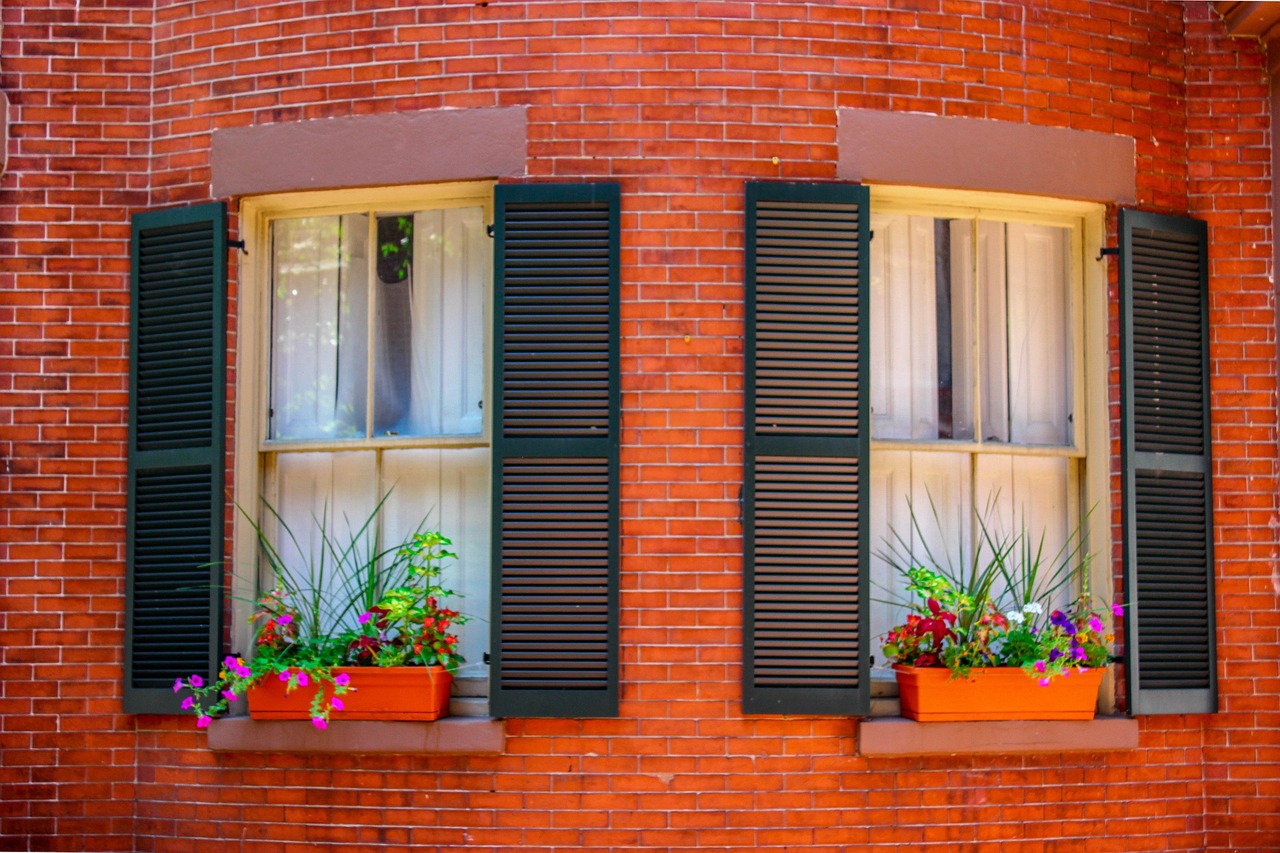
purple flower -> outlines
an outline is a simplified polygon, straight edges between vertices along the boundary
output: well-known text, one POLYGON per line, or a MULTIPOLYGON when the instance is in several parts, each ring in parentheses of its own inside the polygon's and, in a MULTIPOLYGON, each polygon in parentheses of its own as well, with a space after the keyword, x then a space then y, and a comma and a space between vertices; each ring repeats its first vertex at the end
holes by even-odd
POLYGON ((1119 618, 1123 616, 1123 607, 1118 603, 1113 603, 1112 608, 1112 613, 1114 617, 1119 618))
POLYGON ((342 700, 336 696, 331 698, 331 706, 336 710, 343 710, 345 706, 342 700))
POLYGON ((1054 662, 1063 656, 1063 652, 1056 648, 1051 650, 1048 658, 1049 662, 1054 662))
POLYGON ((1091 616, 1088 621, 1088 626, 1092 631, 1100 633, 1105 630, 1105 626, 1097 616, 1091 616))
POLYGON ((190 683, 193 688, 200 688, 204 686, 204 682, 201 676, 197 674, 193 674, 190 678, 190 683))
POLYGON ((1066 631, 1073 633, 1075 632, 1075 626, 1059 609, 1052 612, 1050 621, 1054 625, 1066 631))
POLYGON ((312 718, 312 722, 315 727, 320 730, 326 729, 329 723, 323 717, 317 716, 312 718))
POLYGON ((203 715, 198 718, 197 723, 197 727, 203 729, 208 727, 211 721, 211 716, 203 715))
POLYGON ((1075 659, 1080 660, 1087 659, 1088 655, 1086 651, 1081 647, 1077 647, 1073 649, 1072 653, 1075 659))
POLYGON ((183 682, 181 678, 177 678, 174 683, 173 690, 176 693, 181 691, 184 686, 183 682))
POLYGON ((358 619, 359 624, 363 625, 368 623, 372 617, 372 612, 364 612, 358 619))
POLYGON ((184 710, 190 710, 194 707, 195 701, 193 697, 189 696, 183 700, 180 707, 184 710))
POLYGON ((335 685, 344 687, 348 685, 350 681, 350 675, 347 673, 340 673, 334 680, 335 685))

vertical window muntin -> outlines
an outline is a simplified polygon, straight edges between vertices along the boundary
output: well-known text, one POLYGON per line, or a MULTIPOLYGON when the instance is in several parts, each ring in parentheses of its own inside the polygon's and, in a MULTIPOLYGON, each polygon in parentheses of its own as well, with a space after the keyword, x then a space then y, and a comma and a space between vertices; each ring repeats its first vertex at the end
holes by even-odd
MULTIPOLYGON (((460 559, 449 579, 452 588, 463 594, 462 609, 477 618, 461 631, 462 652, 467 661, 458 676, 474 675, 482 687, 487 635, 483 621, 488 613, 490 440, 485 401, 489 398, 489 314, 492 297, 492 247, 485 230, 493 221, 492 184, 480 183, 294 194, 246 199, 242 207, 243 229, 251 238, 239 299, 240 355, 237 367, 237 418, 236 500, 259 520, 270 521, 259 495, 291 518, 290 527, 311 528, 311 515, 361 522, 389 489, 393 496, 382 509, 383 544, 400 541, 423 519, 452 538, 460 559), (379 247, 379 222, 425 216, 466 217, 472 272, 482 278, 469 284, 463 315, 478 337, 467 342, 465 354, 442 352, 437 340, 427 339, 437 363, 429 368, 438 374, 461 367, 469 377, 466 395, 455 394, 454 409, 469 408, 465 415, 451 418, 429 417, 410 430, 389 428, 377 405, 378 354, 380 277, 379 250, 367 251, 356 276, 365 289, 366 309, 361 314, 363 339, 357 359, 364 391, 361 403, 336 429, 282 430, 273 408, 280 396, 280 380, 272 374, 277 358, 279 316, 276 301, 278 224, 320 220, 359 224, 366 247, 379 247), (323 483, 346 483, 346 500, 331 496, 323 483), (440 509, 446 494, 460 495, 448 511, 440 509)), ((253 535, 244 519, 236 518, 234 538, 237 566, 258 564, 253 535)), ((242 626, 248 606, 236 603, 234 646, 244 649, 250 638, 242 626)), ((253 578, 238 572, 233 593, 239 603, 253 596, 253 578)), ((412 255, 421 262, 423 233, 414 225, 408 239, 419 238, 412 255)))
MULTIPOLYGON (((1051 555, 1071 531, 1083 527, 1084 509, 1099 503, 1098 476, 1086 473, 1086 437, 1097 428, 1086 421, 1086 398, 1098 409, 1096 389, 1086 391, 1085 324, 1086 304, 1084 281, 1095 277, 1086 268, 1086 242, 1098 242, 1097 205, 984 194, 878 187, 872 188, 872 383, 871 522, 873 599, 904 597, 883 556, 891 530, 907 535, 911 546, 927 545, 937 557, 956 562, 970 557, 981 538, 980 517, 1008 534, 1024 526, 1033 534, 1046 530, 1046 549, 1051 555), (999 425, 1008 423, 1008 401, 1017 402, 1012 389, 1003 401, 989 391, 1001 372, 990 356, 1003 347, 1009 317, 994 334, 983 295, 983 233, 1018 231, 1059 236, 1063 267, 1063 300, 1070 317, 1063 327, 1062 377, 1069 387, 1060 400, 1062 431, 1020 436, 999 425), (932 423, 909 419, 886 409, 886 346, 900 346, 904 329, 886 324, 885 253, 904 219, 929 240, 945 227, 951 234, 951 271, 957 271, 957 254, 968 268, 970 285, 951 288, 965 297, 968 304, 951 306, 953 348, 951 363, 968 370, 968 381, 948 395, 944 382, 913 390, 911 395, 936 407, 932 423), (1029 508, 1013 491, 1039 493, 1038 506, 1029 508), (924 530, 913 533, 907 497, 924 530), (936 416, 946 410, 949 395, 951 418, 936 416)), ((877 640, 903 613, 883 602, 872 605, 872 634, 877 640)), ((937 352, 936 337, 921 344, 908 336, 935 365, 948 362, 937 352)), ((922 253, 934 274, 945 264, 944 253, 922 253)), ((1002 251, 1002 270, 1008 271, 1008 243, 1002 251)), ((928 284, 915 279, 911 288, 928 292, 928 284)), ((1012 357, 1003 366, 1018 368, 1012 357)))

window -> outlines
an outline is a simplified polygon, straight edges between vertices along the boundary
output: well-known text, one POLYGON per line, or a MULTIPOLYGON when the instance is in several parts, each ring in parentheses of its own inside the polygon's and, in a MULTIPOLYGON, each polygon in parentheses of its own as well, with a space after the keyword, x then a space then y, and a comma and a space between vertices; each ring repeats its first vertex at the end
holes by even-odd
MULTIPOLYGON (((483 676, 488 637, 490 530, 490 452, 485 410, 492 247, 485 228, 492 222, 492 187, 478 183, 414 190, 305 194, 246 201, 247 220, 256 238, 243 296, 240 439, 240 503, 248 508, 261 493, 298 537, 301 550, 314 555, 320 547, 314 519, 321 519, 340 541, 369 516, 383 495, 389 495, 381 511, 383 546, 401 541, 420 525, 449 535, 459 556, 446 579, 462 595, 459 607, 476 618, 460 630, 461 678, 483 676)), ((252 557, 252 536, 236 536, 240 566, 252 557)))
POLYGON ((958 569, 984 550, 982 527, 999 537, 1025 531, 1037 540, 1043 533, 1046 558, 1056 554, 1081 521, 1087 442, 1081 425, 1086 389, 1083 359, 1083 218, 1075 212, 1058 213, 1048 203, 1033 211, 1011 207, 945 205, 948 195, 901 197, 887 191, 872 195, 870 258, 871 528, 872 636, 879 638, 905 615, 888 601, 908 597, 883 555, 886 550, 931 554, 958 569))
MULTIPOLYGON (((263 519, 262 495, 299 531, 319 516, 341 538, 344 518, 366 519, 381 495, 395 489, 383 512, 384 540, 398 541, 424 518, 453 537, 463 562, 450 584, 466 596, 462 607, 476 619, 463 632, 462 652, 471 660, 456 688, 484 692, 479 672, 489 660, 488 698, 494 716, 616 716, 619 695, 618 618, 620 390, 619 385, 620 187, 612 183, 497 185, 488 182, 251 197, 242 201, 239 222, 250 255, 240 259, 234 359, 226 357, 227 210, 221 202, 135 214, 131 240, 130 421, 124 692, 128 713, 178 713, 173 679, 215 670, 224 652, 222 570, 225 521, 224 462, 228 367, 236 379, 234 488, 240 505, 263 519)), ((247 612, 258 591, 256 578, 234 574, 232 649, 249 648, 247 612)), ((234 565, 252 567, 259 557, 250 522, 235 514, 234 565)))
MULTIPOLYGON (((1064 536, 1083 520, 1091 552, 1109 554, 1108 307, 1103 265, 1092 262, 1102 244, 1103 208, 1096 204, 991 194, 840 184, 763 182, 746 184, 744 448, 744 710, 748 713, 868 713, 875 641, 892 623, 891 581, 882 561, 873 559, 892 527, 910 536, 908 501, 928 520, 931 496, 942 522, 924 534, 959 560, 972 545, 978 514, 1008 529, 1021 522, 1064 536)), ((1110 588, 1110 563, 1093 562, 1094 588, 1110 588)))

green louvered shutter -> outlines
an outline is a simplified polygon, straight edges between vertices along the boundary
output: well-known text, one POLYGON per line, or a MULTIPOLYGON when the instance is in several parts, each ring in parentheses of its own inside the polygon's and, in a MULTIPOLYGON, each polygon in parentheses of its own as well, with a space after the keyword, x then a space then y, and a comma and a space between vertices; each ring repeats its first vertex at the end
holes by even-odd
POLYGON ((868 190, 856 185, 749 183, 746 189, 746 327, 744 531, 744 711, 748 713, 859 714, 869 712, 866 486, 870 423, 868 389, 861 384, 861 367, 867 363, 868 190))
POLYGON ((173 680, 196 673, 210 675, 216 664, 221 627, 222 598, 224 437, 225 429, 226 205, 214 203, 185 208, 141 213, 132 219, 129 437, 124 711, 128 713, 178 712, 173 680))
POLYGON ((495 716, 587 717, 616 715, 618 702, 619 418, 618 302, 620 190, 616 184, 534 185, 497 186, 495 193, 495 341, 493 469, 494 524, 490 708, 495 716))
POLYGON ((1120 263, 1122 357, 1122 435, 1126 593, 1126 658, 1130 709, 1133 714, 1208 713, 1217 711, 1215 642, 1208 346, 1207 228, 1203 221, 1122 210, 1120 216, 1120 263))

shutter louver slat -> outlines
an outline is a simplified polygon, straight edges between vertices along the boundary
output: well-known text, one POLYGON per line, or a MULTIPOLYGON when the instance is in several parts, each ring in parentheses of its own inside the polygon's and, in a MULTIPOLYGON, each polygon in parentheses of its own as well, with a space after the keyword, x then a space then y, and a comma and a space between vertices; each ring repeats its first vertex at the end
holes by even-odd
POLYGON ((512 202, 504 207, 504 256, 500 259, 505 311, 499 336, 502 344, 504 416, 501 426, 506 437, 598 435, 609 427, 609 401, 611 281, 610 219, 608 202, 567 202, 547 204, 512 202))
POLYGON ((221 587, 225 370, 226 212, 221 203, 137 214, 133 221, 131 297, 129 507, 127 524, 126 637, 124 708, 128 713, 177 713, 181 710, 171 686, 176 678, 198 673, 209 677, 216 666, 222 611, 221 587))
POLYGON ((499 186, 495 196, 496 344, 494 478, 495 521, 490 704, 496 716, 611 716, 617 713, 618 410, 617 349, 619 194, 616 184, 499 186))
POLYGON ((759 434, 795 435, 800 434, 854 435, 859 342, 858 337, 859 295, 857 288, 860 217, 865 213, 856 205, 827 205, 820 209, 806 209, 803 204, 760 199, 754 209, 755 239, 754 245, 756 390, 755 405, 756 429, 759 434))
POLYGON ((1212 515, 1207 343, 1207 230, 1203 222, 1122 210, 1120 219, 1122 320, 1122 447, 1124 462, 1126 590, 1128 599, 1126 659, 1131 709, 1134 714, 1211 712, 1216 710, 1216 665, 1214 645, 1212 515))
POLYGON ((849 582, 850 568, 857 565, 859 520, 856 492, 858 460, 759 456, 755 466, 755 530, 753 605, 755 682, 758 686, 857 688, 859 655, 857 586, 849 582), (794 482, 809 479, 810 490, 797 491, 794 482))
POLYGON ((171 688, 176 672, 181 674, 204 673, 208 671, 210 621, 208 568, 202 568, 214 548, 208 520, 212 512, 210 472, 207 467, 184 472, 139 472, 135 486, 135 529, 133 570, 134 622, 133 642, 135 686, 149 688, 171 688))
POLYGON ((866 555, 861 508, 865 487, 867 405, 859 380, 865 356, 865 301, 860 287, 866 280, 867 190, 857 186, 761 183, 747 186, 746 468, 744 494, 744 710, 749 713, 859 714, 869 707, 865 585, 866 555))

